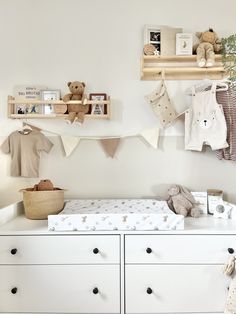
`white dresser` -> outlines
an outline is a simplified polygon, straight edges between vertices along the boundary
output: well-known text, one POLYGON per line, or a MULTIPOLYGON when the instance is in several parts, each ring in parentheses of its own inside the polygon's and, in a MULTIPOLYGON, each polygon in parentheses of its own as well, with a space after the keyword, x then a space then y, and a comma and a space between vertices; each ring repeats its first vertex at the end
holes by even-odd
POLYGON ((218 220, 211 217, 205 217, 195 220, 191 218, 186 219, 186 227, 184 231, 153 232, 78 232, 67 232, 61 233, 47 232, 47 221, 31 221, 22 216, 17 216, 8 221, 0 216, 0 313, 125 313, 129 314, 166 313, 223 313, 230 280, 222 274, 222 266, 236 249, 236 221, 230 221, 218 220))

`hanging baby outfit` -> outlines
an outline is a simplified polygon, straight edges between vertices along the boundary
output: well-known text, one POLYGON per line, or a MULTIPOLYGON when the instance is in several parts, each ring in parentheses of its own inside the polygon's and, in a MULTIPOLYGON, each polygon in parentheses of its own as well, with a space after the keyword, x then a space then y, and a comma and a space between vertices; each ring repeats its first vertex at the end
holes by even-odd
POLYGON ((192 94, 192 105, 185 113, 185 150, 192 150, 201 151, 203 144, 210 145, 212 150, 215 150, 228 147, 228 143, 226 141, 227 130, 226 123, 222 108, 216 101, 216 85, 214 82, 211 89, 207 91, 196 93, 193 87, 192 94))
POLYGON ((221 149, 216 152, 216 154, 219 160, 220 159, 231 160, 236 161, 236 87, 234 86, 229 86, 227 91, 221 91, 216 93, 217 101, 222 105, 226 121, 227 127, 227 141, 229 145, 229 147, 224 149, 221 149))
POLYGON ((164 79, 162 79, 160 87, 149 95, 145 96, 145 98, 149 104, 150 104, 162 127, 166 127, 170 125, 177 117, 177 114, 172 104, 171 103, 169 95, 165 84, 164 79))
POLYGON ((44 151, 48 153, 51 149, 53 145, 43 134, 38 131, 33 130, 28 134, 24 134, 18 131, 11 133, 1 146, 2 151, 7 154, 11 152, 11 176, 20 177, 31 177, 31 178, 39 176, 39 172, 40 152, 44 151))

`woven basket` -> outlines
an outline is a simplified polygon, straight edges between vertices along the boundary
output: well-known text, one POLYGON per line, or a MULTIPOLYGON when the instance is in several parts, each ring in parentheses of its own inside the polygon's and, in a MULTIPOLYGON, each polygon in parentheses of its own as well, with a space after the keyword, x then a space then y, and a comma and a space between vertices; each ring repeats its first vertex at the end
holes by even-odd
POLYGON ((64 203, 64 190, 57 188, 53 190, 49 191, 33 191, 33 189, 29 188, 28 189, 24 189, 20 191, 23 192, 23 202, 25 210, 25 214, 27 218, 32 219, 47 219, 48 217, 46 216, 53 214, 57 214, 63 209, 64 203))

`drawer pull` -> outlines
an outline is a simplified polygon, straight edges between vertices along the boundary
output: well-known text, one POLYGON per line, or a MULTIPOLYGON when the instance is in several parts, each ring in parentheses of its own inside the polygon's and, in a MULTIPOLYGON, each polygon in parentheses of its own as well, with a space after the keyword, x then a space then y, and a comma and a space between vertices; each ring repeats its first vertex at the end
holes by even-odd
POLYGON ((99 291, 97 287, 96 286, 93 290, 93 294, 98 294, 99 291))
POLYGON ((150 254, 152 253, 152 249, 148 247, 146 250, 147 253, 150 254))
POLYGON ((228 248, 228 250, 229 254, 233 254, 234 253, 234 249, 232 248, 228 248))
POLYGON ((10 251, 12 255, 15 255, 17 253, 17 249, 16 248, 12 248, 14 249, 10 249, 12 250, 10 251))
POLYGON ((152 294, 153 291, 149 286, 146 291, 148 295, 149 294, 152 294))
POLYGON ((94 248, 93 251, 94 254, 98 254, 99 253, 99 249, 98 248, 94 248))
POLYGON ((15 287, 11 289, 11 293, 14 294, 18 293, 17 292, 17 288, 15 287))

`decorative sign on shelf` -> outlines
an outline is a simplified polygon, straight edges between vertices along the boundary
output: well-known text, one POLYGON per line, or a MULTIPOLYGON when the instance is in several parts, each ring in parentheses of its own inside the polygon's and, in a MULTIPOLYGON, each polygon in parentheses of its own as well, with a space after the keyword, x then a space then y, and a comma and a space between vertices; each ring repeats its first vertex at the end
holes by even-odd
MULTIPOLYGON (((19 101, 20 100, 40 100, 41 96, 40 91, 47 88, 45 87, 47 86, 35 85, 17 85, 19 86, 15 86, 13 90, 13 94, 15 98, 15 100, 19 101)), ((28 114, 26 113, 35 114, 42 113, 42 107, 41 105, 31 104, 16 104, 15 106, 15 110, 14 110, 16 114, 28 114)))

